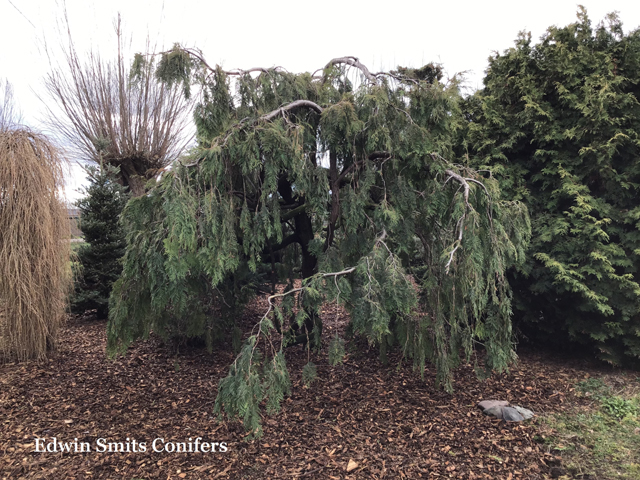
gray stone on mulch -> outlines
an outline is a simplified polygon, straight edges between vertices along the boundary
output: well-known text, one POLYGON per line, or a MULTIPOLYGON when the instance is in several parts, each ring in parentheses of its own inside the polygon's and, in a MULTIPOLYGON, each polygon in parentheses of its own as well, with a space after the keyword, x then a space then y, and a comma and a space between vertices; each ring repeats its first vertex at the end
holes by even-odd
POLYGON ((484 400, 480 402, 479 401, 478 406, 479 408, 484 411, 485 410, 494 407, 498 407, 509 406, 509 402, 501 400, 484 400))
POLYGON ((524 418, 515 408, 511 407, 502 407, 502 419, 505 421, 520 422, 524 420, 524 418))
POLYGON ((534 415, 533 411, 519 406, 513 406, 508 403, 510 402, 499 400, 485 400, 478 403, 478 407, 482 409, 484 414, 501 420, 512 422, 520 422, 532 418, 534 415))
POLYGON ((534 416, 534 412, 531 410, 518 406, 513 406, 514 409, 517 410, 520 415, 526 420, 530 419, 534 416))
POLYGON ((499 405, 497 406, 493 406, 484 410, 483 412, 485 415, 492 416, 496 418, 501 419, 503 418, 503 412, 504 406, 499 405))

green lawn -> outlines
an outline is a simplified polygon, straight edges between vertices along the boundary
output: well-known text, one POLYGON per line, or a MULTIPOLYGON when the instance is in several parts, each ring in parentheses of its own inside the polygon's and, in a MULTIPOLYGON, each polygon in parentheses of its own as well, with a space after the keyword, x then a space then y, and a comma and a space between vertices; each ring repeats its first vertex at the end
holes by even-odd
POLYGON ((563 467, 572 475, 559 478, 580 478, 617 479, 638 480, 640 475, 640 379, 627 376, 623 385, 612 383, 611 379, 589 378, 576 384, 576 394, 586 401, 586 405, 576 408, 568 413, 549 415, 542 420, 543 437, 551 452, 560 455, 563 459, 563 467))

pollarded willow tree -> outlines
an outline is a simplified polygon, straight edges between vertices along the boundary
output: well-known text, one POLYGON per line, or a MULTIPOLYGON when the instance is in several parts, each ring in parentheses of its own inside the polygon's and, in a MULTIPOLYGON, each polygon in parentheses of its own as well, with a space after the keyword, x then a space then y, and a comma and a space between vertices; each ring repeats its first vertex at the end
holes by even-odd
MULTIPOLYGON (((436 365, 438 383, 451 390, 451 370, 460 360, 461 351, 469 358, 477 341, 485 344, 488 369, 505 370, 512 359, 510 290, 504 276, 506 269, 520 263, 530 234, 526 210, 520 203, 500 201, 495 179, 450 162, 452 130, 455 121, 458 95, 455 83, 444 86, 438 66, 373 73, 353 57, 335 59, 316 73, 292 74, 280 68, 226 71, 208 66, 199 53, 177 47, 163 55, 157 75, 168 83, 183 82, 187 91, 194 79, 202 85, 202 98, 195 111, 200 147, 192 156, 176 164, 146 196, 131 200, 123 214, 129 234, 123 274, 114 287, 108 331, 108 350, 113 354, 122 353, 133 339, 148 335, 151 329, 162 334, 210 335, 222 325, 222 311, 231 313, 254 292, 270 291, 269 307, 245 341, 227 377, 220 382, 215 410, 243 418, 246 428, 259 433, 259 404, 265 399, 268 412, 276 410, 290 386, 283 348, 298 343, 320 347, 322 323, 319 311, 323 302, 334 301, 349 309, 352 330, 380 346, 382 353, 395 342, 421 371, 429 361, 436 365), (274 287, 281 282, 287 285, 283 292, 274 287)), ((330 361, 339 362, 343 341, 336 336, 329 347, 330 361)), ((315 369, 309 362, 302 374, 311 380, 315 369)))
POLYGON ((47 124, 70 147, 70 152, 78 161, 109 165, 118 169, 118 181, 128 188, 132 196, 144 195, 146 182, 178 158, 191 140, 187 127, 192 106, 178 89, 168 87, 155 79, 151 61, 132 81, 125 56, 120 19, 118 16, 116 27, 118 54, 114 61, 108 61, 91 51, 87 58, 83 59, 70 35, 64 53, 65 64, 54 65, 44 81, 51 101, 45 102, 48 114, 47 124))

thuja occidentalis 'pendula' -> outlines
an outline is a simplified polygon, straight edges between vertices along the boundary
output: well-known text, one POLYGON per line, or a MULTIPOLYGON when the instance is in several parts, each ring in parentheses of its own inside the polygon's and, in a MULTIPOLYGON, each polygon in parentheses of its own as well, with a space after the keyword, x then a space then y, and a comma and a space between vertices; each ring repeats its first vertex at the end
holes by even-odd
MULTIPOLYGON (((201 95, 195 114, 200 146, 166 173, 145 196, 131 200, 123 215, 129 238, 122 276, 114 286, 108 330, 108 352, 122 354, 134 339, 147 336, 151 330, 164 336, 204 336, 209 342, 226 331, 237 331, 234 320, 247 300, 258 293, 269 293, 268 309, 241 345, 227 377, 220 382, 215 411, 242 418, 248 430, 259 435, 259 406, 264 399, 268 413, 278 410, 291 385, 283 351, 289 345, 306 344, 308 353, 321 346, 322 325, 320 309, 324 302, 336 302, 350 311, 350 331, 364 336, 384 353, 394 344, 423 372, 427 361, 436 365, 438 383, 450 391, 452 370, 463 355, 470 358, 475 342, 482 342, 487 350, 486 369, 505 370, 512 358, 510 290, 503 273, 521 262, 530 229, 526 210, 520 203, 500 201, 495 179, 450 161, 459 94, 456 83, 443 84, 439 66, 372 73, 354 57, 336 58, 315 73, 293 74, 281 68, 225 71, 208 65, 197 51, 177 47, 162 54, 156 74, 167 83, 181 82, 188 96, 196 84, 201 95)), ((340 362, 345 342, 336 336, 328 347, 331 363, 340 362)), ((314 380, 316 368, 310 361, 302 372, 304 381, 314 380)), ((137 56, 137 64, 142 65, 146 57, 137 56)))

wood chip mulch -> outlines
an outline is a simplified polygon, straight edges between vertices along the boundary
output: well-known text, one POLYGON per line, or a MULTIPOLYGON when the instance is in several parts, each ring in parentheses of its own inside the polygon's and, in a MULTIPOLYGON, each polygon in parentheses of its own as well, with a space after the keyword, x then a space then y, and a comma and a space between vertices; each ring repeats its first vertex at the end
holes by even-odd
MULTIPOLYGON (((560 411, 577 401, 572 392, 576 380, 585 376, 585 368, 525 353, 510 373, 478 381, 471 366, 462 366, 457 372, 453 396, 435 389, 433 369, 429 369, 422 380, 409 363, 391 355, 388 367, 381 364, 376 350, 351 349, 343 364, 332 368, 324 355, 311 357, 318 367, 318 380, 306 389, 299 375, 308 357, 301 347, 292 347, 285 352, 292 375, 292 395, 284 401, 281 413, 263 418, 264 437, 248 442, 241 424, 234 421, 219 422, 212 412, 217 385, 235 356, 225 348, 211 355, 194 349, 178 355, 155 339, 136 343, 125 357, 113 362, 105 359, 105 322, 77 319, 66 326, 58 352, 46 363, 0 365, 0 479, 278 479, 447 478, 534 479, 547 478, 554 459, 540 442, 537 421, 508 425, 484 416, 475 405, 481 399, 503 399, 533 410, 539 415, 560 411), (203 453, 155 453, 150 446, 155 438, 163 438, 165 442, 187 442, 198 437, 207 442, 227 443, 227 452, 203 453), (58 442, 88 442, 90 452, 35 452, 36 437, 45 445, 55 437, 58 442), (99 452, 97 446, 98 439, 128 446, 130 452, 99 452), (140 442, 145 443, 148 451, 140 452, 140 442)), ((328 337, 337 326, 328 321, 325 332, 328 337)))

